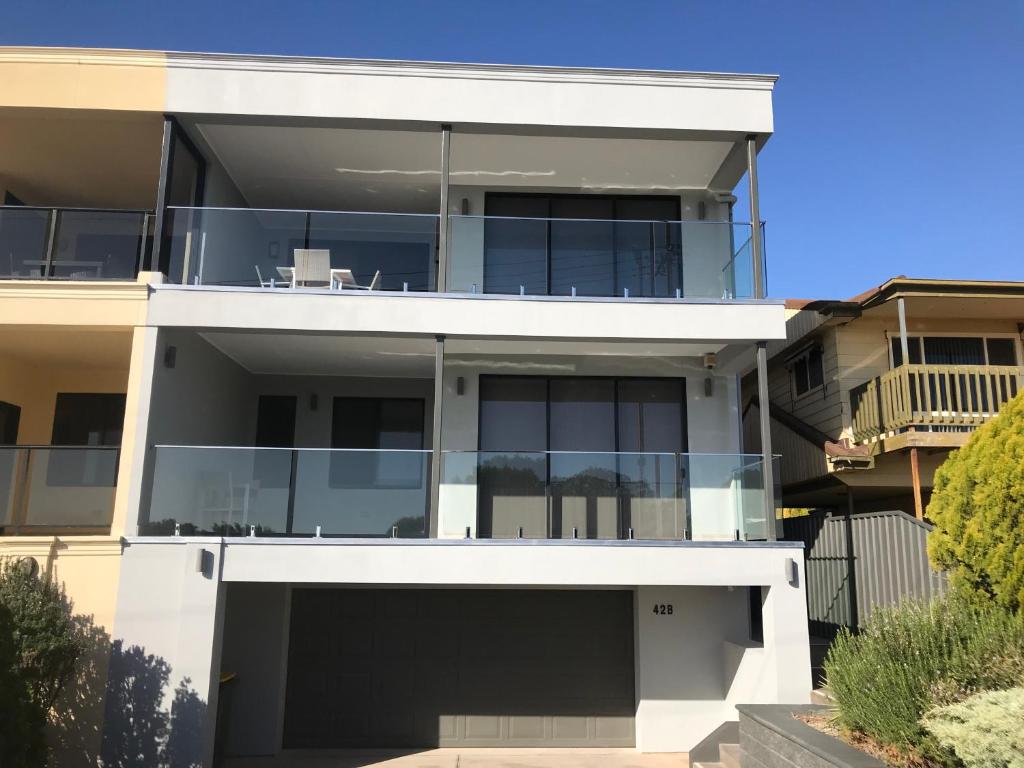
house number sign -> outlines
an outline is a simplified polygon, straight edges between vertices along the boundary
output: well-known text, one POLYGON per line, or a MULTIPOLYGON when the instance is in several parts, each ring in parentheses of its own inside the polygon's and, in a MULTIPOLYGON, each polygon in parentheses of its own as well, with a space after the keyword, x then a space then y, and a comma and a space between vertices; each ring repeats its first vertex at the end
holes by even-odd
POLYGON ((673 615, 674 611, 673 604, 655 604, 652 612, 656 615, 673 615))

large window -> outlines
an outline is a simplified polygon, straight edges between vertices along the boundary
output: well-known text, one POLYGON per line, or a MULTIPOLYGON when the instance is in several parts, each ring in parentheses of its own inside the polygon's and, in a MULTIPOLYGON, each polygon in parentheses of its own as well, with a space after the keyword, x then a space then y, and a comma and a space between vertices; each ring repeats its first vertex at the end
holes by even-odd
POLYGON ((674 296, 677 288, 682 290, 682 260, 679 198, 673 197, 488 193, 485 207, 488 218, 485 233, 484 291, 490 293, 518 293, 550 295, 571 295, 574 289, 582 296, 622 296, 627 288, 632 296, 674 296))
MULTIPOLYGON (((909 364, 954 365, 1018 365, 1014 339, 1007 337, 908 336, 909 364)), ((892 366, 897 367, 903 364, 902 344, 899 335, 890 338, 892 366)))
POLYGON ((424 447, 424 400, 408 398, 370 398, 336 397, 333 402, 332 427, 332 448, 348 450, 344 453, 331 456, 330 485, 336 488, 378 488, 382 487, 405 488, 418 487, 421 483, 423 456, 402 451, 421 451, 424 447))
POLYGON ((119 446, 122 436, 126 397, 124 394, 90 393, 61 393, 57 394, 51 444, 57 446, 119 446))
POLYGON ((686 451, 685 383, 682 379, 658 379, 575 377, 480 377, 480 446, 478 534, 484 537, 620 538, 632 528, 639 538, 682 538, 686 512, 681 495, 679 454, 686 451))

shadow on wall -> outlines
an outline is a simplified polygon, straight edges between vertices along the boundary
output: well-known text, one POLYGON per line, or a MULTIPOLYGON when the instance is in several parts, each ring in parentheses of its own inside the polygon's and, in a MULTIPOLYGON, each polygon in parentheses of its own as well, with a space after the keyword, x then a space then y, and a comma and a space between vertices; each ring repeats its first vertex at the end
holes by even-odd
POLYGON ((187 678, 178 685, 168 708, 165 704, 165 693, 170 679, 171 667, 163 658, 148 654, 138 646, 124 647, 120 640, 112 643, 106 631, 94 625, 91 617, 78 616, 79 628, 88 641, 88 650, 81 659, 75 677, 68 685, 51 714, 50 740, 55 763, 61 766, 102 766, 106 768, 189 768, 202 765, 202 726, 207 706, 192 689, 187 678), (102 718, 98 709, 104 700, 102 718))

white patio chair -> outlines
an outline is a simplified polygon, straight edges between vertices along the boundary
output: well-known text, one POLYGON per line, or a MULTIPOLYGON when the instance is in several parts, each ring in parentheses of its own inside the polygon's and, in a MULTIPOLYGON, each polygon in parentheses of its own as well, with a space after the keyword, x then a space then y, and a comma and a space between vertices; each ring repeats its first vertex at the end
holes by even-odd
POLYGON ((258 280, 261 287, 281 287, 285 288, 290 287, 291 284, 289 280, 280 277, 276 278, 272 277, 268 280, 263 278, 261 271, 258 265, 254 264, 254 268, 257 274, 258 280))
POLYGON ((379 290, 381 281, 381 271, 377 270, 369 285, 364 286, 360 285, 350 286, 355 288, 370 291, 379 290))
POLYGON ((294 249, 294 274, 293 287, 329 287, 331 283, 330 262, 330 249, 294 249))

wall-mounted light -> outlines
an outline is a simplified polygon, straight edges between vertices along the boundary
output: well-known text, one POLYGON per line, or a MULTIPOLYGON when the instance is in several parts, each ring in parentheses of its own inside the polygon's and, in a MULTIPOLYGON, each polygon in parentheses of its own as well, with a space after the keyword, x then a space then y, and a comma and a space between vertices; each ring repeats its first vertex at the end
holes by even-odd
POLYGON ((166 368, 173 369, 176 364, 176 346, 170 345, 165 348, 163 361, 166 368))
POLYGON ((465 216, 470 214, 470 204, 469 199, 464 197, 461 201, 461 214, 465 216))
POLYGON ((465 390, 465 381, 464 377, 460 376, 456 380, 456 393, 460 396, 464 394, 465 390))
POLYGON ((317 411, 319 402, 318 401, 318 396, 316 393, 312 393, 309 398, 309 407, 311 411, 317 411))
POLYGON ((276 241, 270 241, 268 245, 268 257, 273 260, 277 259, 279 255, 279 243, 276 241))

